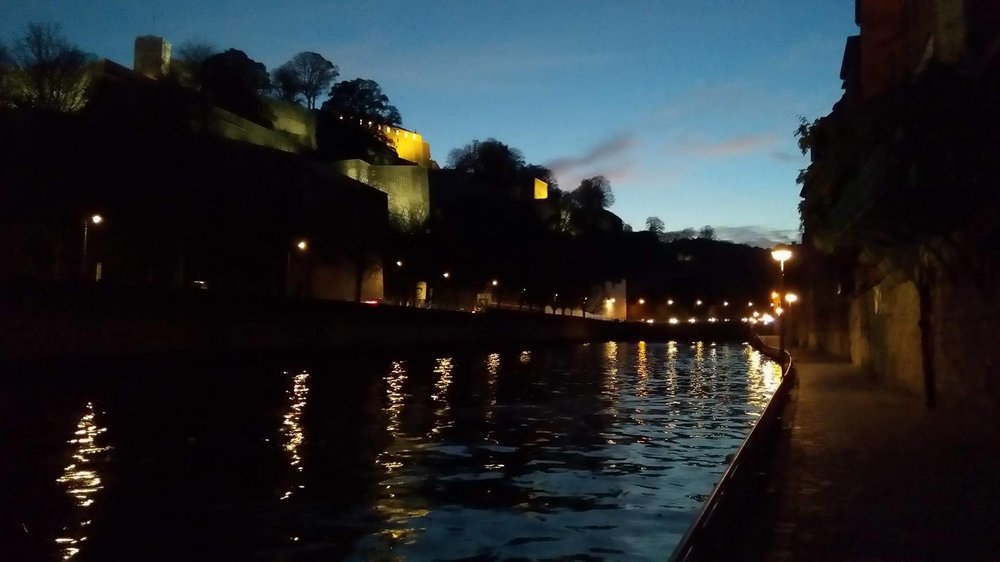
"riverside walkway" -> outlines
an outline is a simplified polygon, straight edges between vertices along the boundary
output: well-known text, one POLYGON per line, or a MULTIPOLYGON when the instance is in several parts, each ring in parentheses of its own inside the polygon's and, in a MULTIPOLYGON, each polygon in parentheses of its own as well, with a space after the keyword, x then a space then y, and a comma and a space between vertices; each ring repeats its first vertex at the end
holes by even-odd
POLYGON ((928 410, 919 397, 888 387, 849 363, 792 349, 799 381, 789 406, 792 413, 772 486, 773 495, 759 516, 774 519, 769 536, 749 549, 768 561, 844 561, 1000 560, 1000 425, 995 417, 954 405, 928 410))

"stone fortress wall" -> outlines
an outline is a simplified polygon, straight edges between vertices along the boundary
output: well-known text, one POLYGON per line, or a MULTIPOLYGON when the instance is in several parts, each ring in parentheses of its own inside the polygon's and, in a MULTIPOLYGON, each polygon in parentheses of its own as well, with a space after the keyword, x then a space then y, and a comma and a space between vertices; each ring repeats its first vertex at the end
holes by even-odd
MULTIPOLYGON (((388 194, 390 216, 399 224, 423 223, 429 215, 429 193, 428 168, 431 164, 430 146, 419 133, 396 126, 369 123, 373 127, 384 128, 383 134, 391 141, 398 156, 414 165, 375 166, 361 160, 352 160, 334 163, 333 169, 388 194)), ((268 128, 218 107, 213 108, 208 127, 210 133, 224 138, 293 153, 309 151, 316 149, 316 120, 313 112, 296 104, 274 99, 265 99, 266 104, 273 115, 272 127, 268 128)), ((162 78, 170 70, 171 44, 162 38, 153 36, 141 36, 135 40, 134 72, 152 79, 162 78)))
POLYGON ((386 193, 388 197, 388 209, 390 220, 400 226, 422 225, 429 216, 430 204, 428 168, 420 166, 392 165, 371 165, 359 158, 333 163, 334 168, 340 173, 386 193))

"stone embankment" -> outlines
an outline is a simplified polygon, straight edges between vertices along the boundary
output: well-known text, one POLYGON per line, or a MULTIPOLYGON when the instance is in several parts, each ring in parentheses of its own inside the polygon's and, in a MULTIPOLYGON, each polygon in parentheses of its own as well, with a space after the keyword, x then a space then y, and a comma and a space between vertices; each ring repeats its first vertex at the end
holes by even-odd
POLYGON ((287 353, 368 347, 497 346, 581 341, 685 339, 689 340, 740 341, 748 337, 742 324, 652 325, 513 311, 491 311, 475 314, 462 311, 434 310, 328 301, 233 296, 205 291, 173 292, 126 291, 95 287, 77 288, 7 289, 0 291, 0 358, 9 362, 90 359, 143 355, 167 355, 194 353, 287 353))

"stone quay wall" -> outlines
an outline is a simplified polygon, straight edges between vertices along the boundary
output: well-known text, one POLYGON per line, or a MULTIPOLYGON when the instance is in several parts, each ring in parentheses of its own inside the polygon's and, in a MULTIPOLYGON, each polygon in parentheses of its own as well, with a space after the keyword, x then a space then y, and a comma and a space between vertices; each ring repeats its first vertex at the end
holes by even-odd
POLYGON ((78 287, 54 289, 0 289, 0 360, 9 363, 99 359, 133 356, 166 356, 182 354, 258 354, 308 352, 366 347, 499 346, 584 341, 671 340, 746 341, 749 336, 742 324, 654 325, 512 311, 492 311, 476 314, 458 311, 434 310, 309 299, 283 299, 219 294, 205 291, 151 293, 146 291, 78 287))

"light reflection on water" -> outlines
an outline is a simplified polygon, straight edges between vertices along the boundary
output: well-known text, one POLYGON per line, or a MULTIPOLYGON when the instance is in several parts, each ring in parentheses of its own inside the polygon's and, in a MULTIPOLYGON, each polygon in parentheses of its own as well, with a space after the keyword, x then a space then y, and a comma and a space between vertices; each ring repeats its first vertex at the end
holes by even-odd
MULTIPOLYGON (((523 371, 505 373, 499 369, 500 354, 490 354, 480 364, 485 381, 479 403, 486 412, 456 400, 447 414, 456 432, 440 431, 414 440, 395 423, 387 424, 390 443, 380 456, 384 470, 377 510, 383 519, 380 528, 360 538, 350 558, 400 560, 522 557, 532 559, 567 556, 661 560, 669 553, 724 468, 723 459, 737 448, 778 383, 772 365, 757 352, 737 346, 694 343, 686 354, 676 342, 625 344, 610 342, 598 346, 599 362, 590 361, 587 347, 581 346, 569 372, 562 358, 538 353, 531 392, 503 395, 504 375, 524 377, 523 371), (488 423, 478 432, 475 428, 479 414, 488 423)), ((453 359, 437 359, 432 401, 439 401, 457 376, 477 376, 471 372, 454 373, 453 359)), ((406 393, 403 408, 419 408, 419 397, 406 393)), ((434 410, 435 428, 441 427, 442 408, 434 410)), ((388 389, 397 375, 391 369, 384 378, 388 389)))
POLYGON ((288 499, 294 494, 305 488, 300 475, 303 471, 302 458, 300 449, 305 441, 305 435, 302 424, 302 415, 306 406, 309 389, 308 382, 309 376, 308 372, 302 372, 292 377, 291 388, 287 391, 288 409, 284 415, 280 431, 283 437, 283 449, 287 453, 289 466, 292 470, 293 476, 289 485, 279 497, 282 501, 288 499))
POLYGON ((66 442, 72 446, 70 464, 63 469, 63 474, 56 480, 73 499, 75 505, 79 508, 77 527, 63 526, 61 536, 54 539, 63 560, 71 559, 78 554, 87 538, 88 527, 91 523, 88 517, 89 509, 104 486, 99 471, 99 461, 112 447, 99 444, 98 439, 108 428, 98 426, 94 404, 88 401, 85 406, 85 412, 78 422, 72 438, 66 442))
POLYGON ((141 550, 144 560, 177 560, 195 551, 205 558, 243 560, 383 560, 544 558, 665 559, 725 468, 724 457, 737 449, 781 379, 777 366, 746 346, 690 342, 608 342, 483 354, 468 352, 434 356, 335 358, 295 370, 280 365, 162 368, 157 376, 109 378, 72 387, 46 386, 33 401, 24 400, 3 431, 37 427, 12 436, 20 456, 0 454, 0 473, 15 476, 7 486, 16 506, 61 502, 73 504, 32 514, 15 506, 15 520, 27 530, 0 536, 0 559, 66 558, 124 559, 141 550), (45 431, 47 417, 79 424, 68 444, 62 427, 45 431), (4 556, 4 542, 17 541, 16 552, 40 556, 4 556), (80 416, 79 387, 95 398, 80 416), (73 456, 70 466, 45 472, 58 459, 73 456), (70 521, 63 527, 46 527, 49 520, 70 521))

